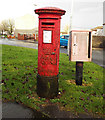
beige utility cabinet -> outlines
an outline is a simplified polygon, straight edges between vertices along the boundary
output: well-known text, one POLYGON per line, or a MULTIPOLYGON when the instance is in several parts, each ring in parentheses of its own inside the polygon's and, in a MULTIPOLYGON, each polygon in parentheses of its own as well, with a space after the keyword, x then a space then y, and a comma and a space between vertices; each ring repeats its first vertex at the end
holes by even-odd
POLYGON ((70 37, 69 41, 70 39, 69 43, 70 41, 69 48, 69 57, 70 61, 91 61, 92 59, 92 36, 91 31, 85 30, 72 30, 70 33, 70 37))

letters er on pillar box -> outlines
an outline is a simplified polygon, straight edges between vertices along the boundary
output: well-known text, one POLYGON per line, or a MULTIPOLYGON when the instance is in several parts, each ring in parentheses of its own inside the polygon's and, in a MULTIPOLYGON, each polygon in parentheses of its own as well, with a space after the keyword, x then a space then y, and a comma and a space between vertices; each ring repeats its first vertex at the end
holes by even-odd
POLYGON ((91 61, 92 59, 92 35, 91 31, 87 30, 74 30, 70 31, 70 36, 69 40, 70 40, 69 44, 70 42, 69 47, 69 60, 72 61, 82 61, 80 62, 84 61, 83 62, 87 61, 91 61))

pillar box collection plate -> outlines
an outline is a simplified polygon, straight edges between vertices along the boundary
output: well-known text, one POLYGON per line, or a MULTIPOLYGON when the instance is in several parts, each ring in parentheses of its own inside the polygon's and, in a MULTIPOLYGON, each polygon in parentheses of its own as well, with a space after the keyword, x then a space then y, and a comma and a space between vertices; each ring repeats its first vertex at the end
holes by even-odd
POLYGON ((39 15, 39 26, 38 49, 38 67, 37 84, 37 94, 41 97, 49 98, 53 98, 53 97, 57 96, 58 92, 58 83, 59 65, 59 57, 60 39, 60 22, 61 16, 65 14, 66 11, 58 8, 52 7, 47 7, 43 8, 37 9, 36 8, 35 13, 39 15))

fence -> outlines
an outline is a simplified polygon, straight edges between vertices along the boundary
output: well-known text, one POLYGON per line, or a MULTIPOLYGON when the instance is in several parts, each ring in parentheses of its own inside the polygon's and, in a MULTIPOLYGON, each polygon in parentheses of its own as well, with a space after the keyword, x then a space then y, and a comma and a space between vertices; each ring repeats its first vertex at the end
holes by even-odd
POLYGON ((33 34, 22 34, 18 33, 18 40, 26 40, 31 39, 38 40, 38 35, 36 34, 37 35, 33 34))
POLYGON ((105 36, 93 36, 92 39, 92 47, 95 48, 105 48, 105 36))

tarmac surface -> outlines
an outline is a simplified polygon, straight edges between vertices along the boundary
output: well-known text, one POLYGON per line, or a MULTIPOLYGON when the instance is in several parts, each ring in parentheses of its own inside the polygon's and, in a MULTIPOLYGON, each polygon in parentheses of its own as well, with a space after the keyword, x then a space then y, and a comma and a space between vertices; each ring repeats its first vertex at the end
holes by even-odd
POLYGON ((34 113, 38 113, 33 111, 32 110, 22 105, 15 103, 7 102, 9 103, 3 103, 2 106, 2 118, 35 118, 33 117, 37 114, 34 113))
POLYGON ((99 120, 101 120, 101 118, 97 115, 96 115, 89 113, 74 113, 70 111, 65 111, 60 109, 59 106, 58 106, 54 104, 49 104, 48 106, 44 107, 40 107, 40 112, 35 110, 33 110, 22 105, 21 104, 8 102, 9 103, 3 103, 2 106, 2 118, 5 118, 3 119, 8 118, 99 118, 99 120))
POLYGON ((11 39, 6 39, 8 38, 2 39, 0 37, 0 44, 10 45, 14 46, 27 47, 29 48, 38 49, 38 42, 33 40, 26 40, 22 41, 24 40, 11 39))
MULTIPOLYGON (((91 115, 90 113, 88 114, 89 113, 75 115, 74 113, 64 111, 59 109, 59 107, 55 105, 50 105, 44 108, 41 108, 41 112, 36 111, 19 104, 15 103, 11 103, 10 102, 6 103, 2 103, 2 118, 40 118, 44 116, 42 113, 43 113, 43 112, 47 114, 52 118, 98 118, 98 116, 91 115)), ((0 44, 4 44, 9 45, 25 47, 36 49, 38 49, 38 42, 33 40, 27 40, 23 41, 23 40, 10 39, 4 38, 6 39, 0 39, 0 44)), ((105 60, 103 54, 104 50, 102 49, 97 49, 93 50, 93 52, 92 61, 97 64, 101 66, 101 67, 105 67, 105 60)), ((67 53, 67 49, 62 47, 60 49, 61 54, 62 53, 67 53)), ((1 108, 1 104, 0 106, 1 108)))

